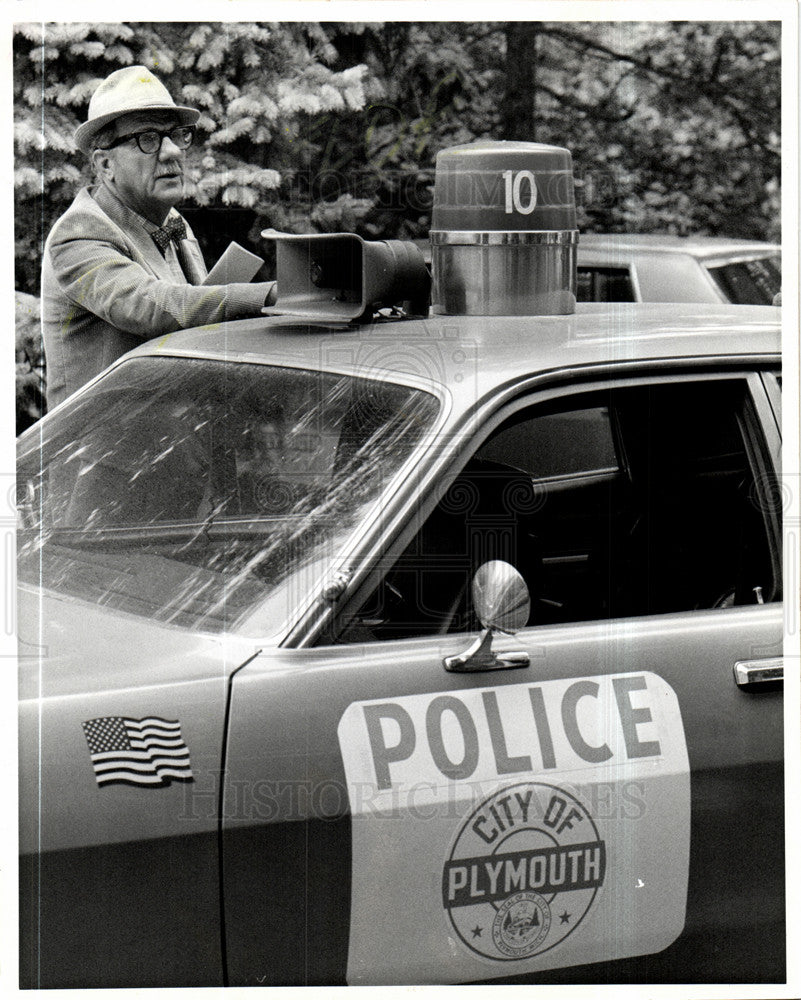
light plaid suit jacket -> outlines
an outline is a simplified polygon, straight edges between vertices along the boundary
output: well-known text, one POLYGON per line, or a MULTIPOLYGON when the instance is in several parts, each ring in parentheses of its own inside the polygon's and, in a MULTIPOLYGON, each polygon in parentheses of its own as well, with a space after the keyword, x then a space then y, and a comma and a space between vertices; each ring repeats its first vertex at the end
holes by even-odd
MULTIPOLYGON (((82 188, 69 208, 54 225, 45 244, 42 272, 42 326, 47 375, 47 400, 49 410, 96 375, 124 353, 143 341, 184 328, 259 314, 273 283, 210 285, 178 284, 148 231, 132 219, 122 204, 102 185, 95 189, 82 188)), ((199 246, 188 226, 188 251, 194 255, 202 274, 207 274, 199 246)))

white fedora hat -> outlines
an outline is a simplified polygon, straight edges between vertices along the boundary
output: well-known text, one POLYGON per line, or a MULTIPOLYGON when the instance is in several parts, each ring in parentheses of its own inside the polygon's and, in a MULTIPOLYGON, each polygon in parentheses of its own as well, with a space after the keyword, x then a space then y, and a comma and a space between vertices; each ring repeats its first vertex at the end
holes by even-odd
POLYGON ((178 106, 162 83, 144 66, 138 65, 124 68, 111 73, 96 89, 90 101, 87 121, 76 129, 74 139, 79 149, 87 154, 91 153, 94 136, 107 124, 120 116, 134 112, 161 111, 172 112, 178 119, 180 124, 195 124, 201 112, 193 108, 178 106))

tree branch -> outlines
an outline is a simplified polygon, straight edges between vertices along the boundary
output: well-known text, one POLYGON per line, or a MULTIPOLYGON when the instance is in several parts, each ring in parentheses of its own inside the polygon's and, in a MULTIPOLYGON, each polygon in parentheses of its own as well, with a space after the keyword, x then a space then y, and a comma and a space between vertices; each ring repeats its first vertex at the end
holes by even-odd
POLYGON ((552 97, 557 103, 610 123, 617 123, 629 120, 634 113, 635 107, 622 109, 621 114, 615 114, 604 111, 602 106, 583 102, 578 99, 557 91, 538 81, 537 88, 552 97))

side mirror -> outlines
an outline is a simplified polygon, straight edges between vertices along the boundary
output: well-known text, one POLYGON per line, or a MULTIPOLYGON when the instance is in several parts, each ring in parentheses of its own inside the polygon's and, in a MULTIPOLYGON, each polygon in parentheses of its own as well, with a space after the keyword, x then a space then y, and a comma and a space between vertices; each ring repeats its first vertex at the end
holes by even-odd
POLYGON ((472 590, 474 607, 485 631, 461 654, 444 658, 443 663, 445 669, 454 672, 468 672, 529 666, 530 656, 524 651, 505 652, 497 655, 492 649, 492 638, 495 631, 511 635, 527 624, 530 611, 530 598, 527 586, 519 572, 508 563, 496 560, 483 564, 477 571, 473 579, 472 590))
POLYGON ((474 607, 483 627, 512 635, 527 624, 530 611, 530 599, 528 589, 520 573, 508 563, 498 560, 484 563, 477 571, 472 582, 472 592, 474 607))

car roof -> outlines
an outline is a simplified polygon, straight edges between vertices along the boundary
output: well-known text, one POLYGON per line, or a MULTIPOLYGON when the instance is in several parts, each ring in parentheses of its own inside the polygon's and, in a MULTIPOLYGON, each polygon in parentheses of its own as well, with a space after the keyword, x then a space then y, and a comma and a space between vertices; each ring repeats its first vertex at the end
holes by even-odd
POLYGON ((642 234, 615 234, 581 233, 579 239, 579 253, 583 250, 594 252, 608 250, 615 254, 645 252, 676 253, 685 253, 700 259, 709 259, 752 254, 769 255, 780 253, 780 245, 771 243, 719 237, 703 236, 682 237, 670 235, 642 234))
POLYGON ((168 355, 293 366, 444 386, 455 396, 478 397, 492 388, 540 372, 602 366, 613 363, 713 358, 778 357, 780 350, 780 312, 772 306, 753 306, 620 303, 580 303, 574 315, 539 317, 433 316, 423 320, 379 321, 362 326, 320 323, 284 316, 256 318, 181 331, 149 342, 128 355, 168 355))

